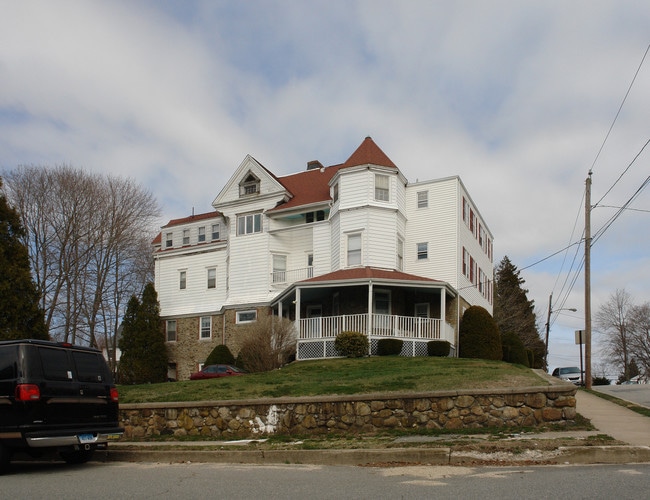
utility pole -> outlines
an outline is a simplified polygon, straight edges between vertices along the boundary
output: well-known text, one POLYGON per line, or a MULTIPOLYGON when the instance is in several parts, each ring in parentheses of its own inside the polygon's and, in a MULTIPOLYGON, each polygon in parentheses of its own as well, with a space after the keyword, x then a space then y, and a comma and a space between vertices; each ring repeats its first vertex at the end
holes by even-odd
POLYGON ((545 355, 544 362, 547 373, 549 369, 548 362, 548 358, 549 338, 550 324, 552 309, 552 292, 549 297, 548 313, 547 317, 545 337, 545 355))
POLYGON ((592 386, 591 365, 591 280, 590 259, 591 237, 591 186, 592 180, 591 178, 592 172, 590 171, 586 180, 585 203, 585 298, 585 387, 590 390, 592 386))
MULTIPOLYGON (((547 318, 546 326, 545 343, 545 357, 544 362, 547 373, 549 369, 548 362, 548 355, 549 337, 551 316, 553 312, 552 305, 552 292, 549 297, 548 313, 547 318)), ((555 312, 564 311, 570 311, 575 312, 578 310, 574 308, 562 308, 555 310, 555 312)), ((581 378, 582 376, 582 368, 581 370, 581 378)), ((581 358, 582 360, 582 353, 581 358)))

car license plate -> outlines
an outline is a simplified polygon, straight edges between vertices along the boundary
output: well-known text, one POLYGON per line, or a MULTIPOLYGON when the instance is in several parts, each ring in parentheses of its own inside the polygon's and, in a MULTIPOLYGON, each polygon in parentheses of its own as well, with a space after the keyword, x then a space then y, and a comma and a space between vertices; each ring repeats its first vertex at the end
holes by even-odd
POLYGON ((92 443, 95 441, 95 437, 91 434, 82 434, 78 435, 78 437, 80 444, 92 443))

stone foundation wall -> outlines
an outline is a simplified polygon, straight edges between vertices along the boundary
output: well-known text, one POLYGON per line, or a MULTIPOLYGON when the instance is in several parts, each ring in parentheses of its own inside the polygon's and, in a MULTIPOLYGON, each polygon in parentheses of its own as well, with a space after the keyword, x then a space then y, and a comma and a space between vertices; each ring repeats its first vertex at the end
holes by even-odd
POLYGON ((124 404, 120 406, 121 424, 125 427, 124 440, 162 435, 177 436, 201 436, 212 439, 251 438, 270 434, 299 435, 319 434, 334 432, 370 433, 392 428, 425 429, 450 429, 492 427, 534 427, 546 423, 565 424, 574 420, 576 415, 575 386, 564 385, 560 386, 495 390, 451 391, 393 396, 380 394, 368 395, 264 399, 260 400, 179 403, 124 404))

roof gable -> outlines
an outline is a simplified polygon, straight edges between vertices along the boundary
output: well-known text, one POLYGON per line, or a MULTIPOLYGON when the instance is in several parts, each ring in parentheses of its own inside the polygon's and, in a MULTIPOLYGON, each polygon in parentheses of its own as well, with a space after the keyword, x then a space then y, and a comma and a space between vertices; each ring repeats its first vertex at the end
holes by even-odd
POLYGON ((215 199, 212 204, 215 208, 221 204, 241 200, 240 191, 240 186, 248 179, 258 179, 260 183, 261 194, 277 192, 283 192, 284 188, 275 175, 268 170, 250 155, 246 155, 246 157, 215 199))

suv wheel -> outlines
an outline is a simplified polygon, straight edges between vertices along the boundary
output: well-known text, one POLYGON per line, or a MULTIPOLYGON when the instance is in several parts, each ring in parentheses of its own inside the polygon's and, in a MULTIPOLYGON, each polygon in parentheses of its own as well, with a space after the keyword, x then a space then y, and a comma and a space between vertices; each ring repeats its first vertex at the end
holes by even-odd
POLYGON ((73 450, 60 452, 61 457, 69 464, 82 464, 88 462, 92 457, 96 448, 92 447, 87 450, 83 449, 73 450))

